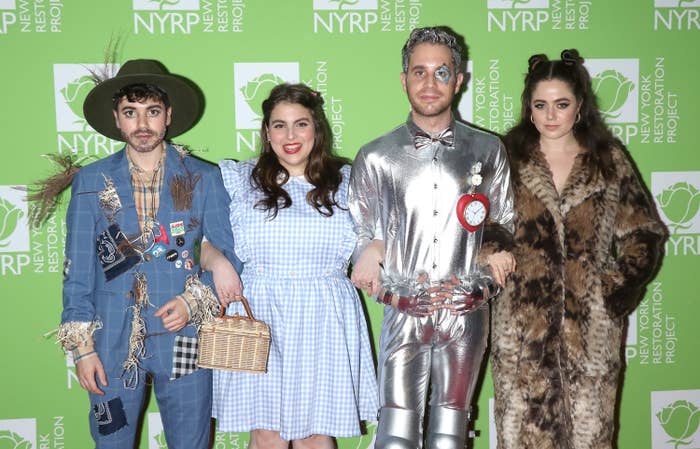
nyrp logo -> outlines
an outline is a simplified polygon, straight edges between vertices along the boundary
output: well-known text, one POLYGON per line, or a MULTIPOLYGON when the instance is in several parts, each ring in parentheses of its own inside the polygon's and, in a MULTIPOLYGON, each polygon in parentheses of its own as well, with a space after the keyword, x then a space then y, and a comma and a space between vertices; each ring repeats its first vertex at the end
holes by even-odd
POLYGON ((24 252, 29 251, 30 247, 29 227, 28 222, 27 204, 23 197, 26 195, 26 186, 0 186, 0 252, 24 252))
POLYGON ((379 14, 376 12, 378 7, 377 0, 314 0, 314 33, 321 31, 332 33, 367 33, 372 29, 379 26, 379 14))
POLYGON ((208 33, 243 32, 245 0, 200 0, 177 0, 133 0, 134 20, 134 32, 137 34, 141 32, 151 34, 190 34, 197 31, 208 33))
POLYGON ((136 12, 140 10, 145 11, 153 10, 155 11, 168 10, 199 10, 199 0, 133 0, 133 8, 136 12))
POLYGON ((0 420, 0 448, 23 449, 38 449, 37 440, 36 419, 12 419, 10 420, 0 420))
POLYGON ((585 64, 591 76, 594 91, 598 99, 600 111, 608 123, 636 123, 639 118, 638 88, 639 84, 639 59, 589 59, 585 64))
POLYGON ((513 32, 522 31, 526 32, 529 31, 536 32, 543 29, 550 19, 548 0, 487 0, 488 14, 488 31, 513 32))
POLYGON ((299 63, 234 63, 234 88, 236 129, 259 129, 262 117, 262 103, 268 96, 274 86, 283 82, 293 83, 298 82, 300 75, 299 63))
POLYGON ((93 73, 103 73, 115 74, 118 69, 118 65, 90 64, 55 64, 53 68, 56 127, 58 134, 58 153, 63 154, 69 152, 74 154, 95 155, 106 155, 111 154, 123 145, 97 133, 90 127, 84 117, 83 110, 83 104, 86 97, 95 85, 93 73))
POLYGON ((158 413, 148 413, 148 449, 167 449, 167 444, 160 414, 158 413))
POLYGON ((313 5, 314 10, 376 10, 378 7, 378 0, 314 0, 313 5))
POLYGON ((487 5, 488 9, 545 9, 549 7, 549 0, 488 0, 487 5))
POLYGON ((678 390, 676 391, 655 391, 651 393, 651 415, 652 449, 677 449, 683 447, 695 448, 700 446, 700 434, 698 430, 700 426, 700 390, 678 390))
POLYGON ((555 31, 564 30, 588 30, 592 5, 592 0, 561 1, 557 0, 552 1, 548 0, 487 0, 487 25, 488 31, 505 32, 538 32, 546 29, 555 31))
POLYGON ((191 34, 201 23, 201 17, 197 12, 199 9, 199 0, 133 0, 134 18, 134 33, 137 34, 143 32, 150 34, 191 34))
POLYGON ((696 30, 700 29, 700 0, 655 0, 654 4, 655 8, 654 15, 654 29, 681 30, 696 30))

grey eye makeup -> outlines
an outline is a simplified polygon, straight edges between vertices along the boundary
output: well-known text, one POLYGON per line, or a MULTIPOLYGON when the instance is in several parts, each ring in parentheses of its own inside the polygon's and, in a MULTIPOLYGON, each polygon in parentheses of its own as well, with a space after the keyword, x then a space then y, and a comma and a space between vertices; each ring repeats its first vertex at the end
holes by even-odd
POLYGON ((452 75, 450 68, 446 64, 442 64, 434 73, 434 76, 436 80, 444 84, 448 84, 452 75))

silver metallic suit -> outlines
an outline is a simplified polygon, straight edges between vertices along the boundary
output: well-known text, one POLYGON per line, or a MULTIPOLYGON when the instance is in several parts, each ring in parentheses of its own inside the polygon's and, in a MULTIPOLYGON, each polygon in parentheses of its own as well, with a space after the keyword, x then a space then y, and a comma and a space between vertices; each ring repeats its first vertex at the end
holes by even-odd
MULTIPOLYGON (((492 135, 453 120, 455 142, 452 148, 437 142, 417 151, 413 143, 418 128, 410 118, 406 123, 363 147, 355 159, 350 182, 350 207, 359 237, 356 257, 372 239, 384 239, 385 253, 381 286, 388 291, 400 291, 401 296, 419 295, 426 285, 436 285, 455 276, 466 289, 482 275, 477 259, 483 236, 485 245, 489 242, 488 226, 499 228, 507 236, 512 232, 513 210, 509 168, 505 151, 499 139, 492 135), (459 222, 456 210, 458 198, 472 189, 470 168, 481 162, 481 182, 475 189, 489 198, 490 206, 487 224, 474 232, 467 231, 459 222)), ((425 316, 405 313, 395 307, 386 306, 380 338, 379 372, 381 409, 375 449, 412 449, 422 447, 422 429, 427 391, 431 389, 429 422, 425 440, 429 449, 462 449, 465 443, 468 409, 486 345, 488 330, 488 308, 485 304, 470 313, 456 314, 442 308, 425 316)))

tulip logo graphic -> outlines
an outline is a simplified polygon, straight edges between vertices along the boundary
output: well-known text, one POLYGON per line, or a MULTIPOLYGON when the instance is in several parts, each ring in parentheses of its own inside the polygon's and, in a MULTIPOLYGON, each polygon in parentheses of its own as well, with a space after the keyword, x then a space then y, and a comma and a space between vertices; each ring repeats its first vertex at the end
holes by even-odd
POLYGON ((259 129, 262 116, 262 102, 268 97, 271 90, 274 86, 283 82, 294 83, 299 81, 299 63, 234 63, 234 85, 236 129, 259 129))
POLYGON ((152 437, 156 444, 157 449, 166 449, 168 448, 166 440, 164 431, 163 431, 152 437))
POLYGON ((274 86, 285 81, 278 76, 272 73, 266 73, 249 81, 241 88, 241 92, 250 109, 255 113, 258 119, 261 119, 263 115, 262 107, 262 103, 267 97, 274 86))
POLYGON ((651 192, 661 214, 662 218, 669 228, 672 234, 695 234, 700 233, 700 172, 651 172, 651 192))
POLYGON ((9 239, 15 231, 20 220, 25 217, 25 213, 19 208, 14 205, 10 202, 0 197, 0 248, 4 248, 10 245, 9 239))
POLYGON ((597 97, 599 108, 607 123, 637 123, 639 119, 639 59, 589 59, 584 63, 591 76, 593 89, 597 97))
POLYGON ((31 442, 22 438, 21 436, 14 432, 7 430, 2 430, 0 433, 0 449, 33 449, 33 446, 31 442))
POLYGON ((682 445, 688 445, 692 443, 692 437, 697 431, 700 424, 700 409, 692 403, 686 400, 677 400, 662 409, 656 416, 663 429, 670 438, 668 442, 673 444, 674 449, 678 449, 682 445))
POLYGON ((0 449, 37 449, 36 440, 36 419, 12 419, 10 420, 0 420, 0 449))
POLYGON ((686 182, 678 182, 664 190, 662 193, 656 196, 657 201, 660 207, 668 219, 672 221, 670 225, 672 233, 676 233, 680 230, 690 228, 692 219, 696 216, 700 207, 700 191, 694 186, 686 182))
POLYGON ((612 69, 606 70, 597 75, 592 81, 594 91, 597 96, 601 113, 605 119, 618 118, 621 114, 620 110, 627 101, 630 94, 635 87, 635 84, 621 73, 612 69))
POLYGON ((21 252, 29 250, 29 233, 27 203, 24 199, 26 192, 26 186, 0 186, 0 252, 21 252))
POLYGON ((66 104, 78 119, 73 122, 78 124, 85 130, 88 126, 83 114, 83 104, 86 97, 95 85, 95 83, 91 76, 84 75, 68 83, 64 88, 60 89, 60 92, 66 104))
POLYGON ((676 390, 672 391, 651 391, 651 407, 650 411, 652 440, 651 449, 678 449, 683 448, 692 449, 700 447, 700 408, 700 390, 676 390))
POLYGON ((112 74, 117 72, 119 66, 112 64, 108 65, 102 64, 54 64, 53 70, 54 74, 54 90, 56 110, 56 124, 58 132, 81 132, 92 131, 83 116, 83 104, 86 97, 95 85, 95 81, 92 73, 103 74, 112 74))

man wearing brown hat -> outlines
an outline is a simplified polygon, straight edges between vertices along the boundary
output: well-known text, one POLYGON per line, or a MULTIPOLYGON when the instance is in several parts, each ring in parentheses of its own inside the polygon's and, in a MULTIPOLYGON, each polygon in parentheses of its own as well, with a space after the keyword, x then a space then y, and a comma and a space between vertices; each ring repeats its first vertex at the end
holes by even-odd
POLYGON ((202 110, 198 91, 186 79, 170 74, 158 61, 133 60, 125 63, 115 77, 98 84, 85 99, 84 112, 88 123, 102 135, 127 143, 121 151, 80 169, 73 180, 67 219, 62 318, 58 336, 65 349, 72 352, 81 386, 90 392, 91 407, 90 430, 98 448, 133 448, 148 382, 153 384, 169 449, 195 449, 208 447, 210 437, 211 371, 197 368, 197 326, 218 304, 205 278, 199 279, 198 248, 204 236, 239 269, 241 264, 235 256, 229 222, 229 199, 217 167, 190 156, 186 151, 166 141, 192 128, 202 110))

